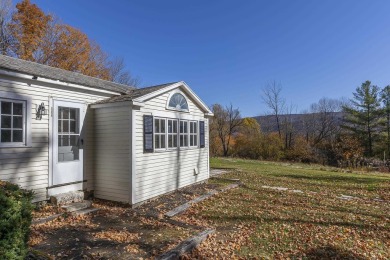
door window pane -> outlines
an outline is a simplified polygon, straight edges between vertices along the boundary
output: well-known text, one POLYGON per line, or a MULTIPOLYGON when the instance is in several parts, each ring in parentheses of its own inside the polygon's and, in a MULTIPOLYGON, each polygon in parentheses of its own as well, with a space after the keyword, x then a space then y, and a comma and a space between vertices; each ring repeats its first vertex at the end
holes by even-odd
POLYGON ((62 111, 62 119, 69 119, 69 108, 63 108, 62 111))
POLYGON ((63 127, 62 125, 63 128, 62 131, 64 133, 68 133, 69 131, 69 120, 62 120, 63 127))
POLYGON ((79 115, 80 111, 78 108, 62 107, 58 107, 58 162, 67 162, 77 160, 79 160, 79 115))
POLYGON ((75 108, 71 108, 69 109, 70 117, 68 117, 72 120, 76 120, 77 113, 77 109, 75 108))
POLYGON ((69 128, 69 132, 72 133, 76 133, 76 121, 70 121, 69 124, 70 122, 69 128))
POLYGON ((69 145, 74 146, 78 146, 79 136, 77 135, 70 135, 69 140, 69 145))

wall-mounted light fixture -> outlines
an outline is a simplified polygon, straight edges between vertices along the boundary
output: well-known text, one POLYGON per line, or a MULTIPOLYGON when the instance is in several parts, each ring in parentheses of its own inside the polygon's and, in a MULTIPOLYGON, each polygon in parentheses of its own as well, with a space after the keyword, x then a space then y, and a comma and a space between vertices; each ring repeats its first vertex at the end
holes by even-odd
POLYGON ((43 115, 47 115, 48 114, 44 104, 43 101, 38 107, 36 104, 36 118, 37 120, 41 120, 43 115))

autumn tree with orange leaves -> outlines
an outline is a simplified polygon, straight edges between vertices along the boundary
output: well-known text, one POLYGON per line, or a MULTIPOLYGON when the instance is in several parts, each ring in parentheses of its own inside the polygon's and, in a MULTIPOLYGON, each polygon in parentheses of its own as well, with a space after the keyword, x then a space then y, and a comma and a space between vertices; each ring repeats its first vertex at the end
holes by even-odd
POLYGON ((43 11, 34 4, 33 4, 28 0, 24 0, 16 5, 17 12, 15 12, 9 25, 10 31, 13 38, 13 44, 11 44, 11 49, 19 58, 31 61, 35 61, 34 56, 34 52, 37 51, 44 36, 46 32, 48 25, 52 18, 50 15, 45 15, 43 11))
POLYGON ((123 59, 118 58, 110 59, 109 55, 102 50, 98 44, 90 40, 87 35, 80 30, 68 25, 59 23, 52 15, 45 14, 36 4, 32 4, 29 0, 24 0, 16 5, 16 10, 13 14, 10 22, 6 24, 4 19, 9 12, 0 13, 0 26, 5 29, 0 30, 0 37, 5 40, 1 41, 1 53, 23 59, 63 69, 80 73, 86 75, 116 82, 127 85, 138 86, 141 81, 136 78, 132 78, 131 74, 125 69, 123 59))

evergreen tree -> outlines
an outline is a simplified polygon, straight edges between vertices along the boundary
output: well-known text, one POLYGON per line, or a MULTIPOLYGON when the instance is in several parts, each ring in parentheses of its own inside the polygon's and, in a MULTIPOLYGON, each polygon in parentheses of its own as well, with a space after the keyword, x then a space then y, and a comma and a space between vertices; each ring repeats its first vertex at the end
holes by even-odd
POLYGON ((384 119, 384 124, 386 135, 386 142, 387 154, 389 157, 390 153, 390 85, 388 85, 381 91, 380 96, 381 100, 383 104, 383 112, 385 120, 384 119))
POLYGON ((379 134, 379 124, 381 109, 379 95, 379 88, 371 83, 370 81, 365 81, 361 86, 356 88, 356 92, 353 93, 353 99, 350 100, 351 104, 343 107, 343 109, 346 115, 343 127, 351 131, 361 141, 363 146, 365 149, 365 155, 369 156, 373 156, 373 145, 379 134))

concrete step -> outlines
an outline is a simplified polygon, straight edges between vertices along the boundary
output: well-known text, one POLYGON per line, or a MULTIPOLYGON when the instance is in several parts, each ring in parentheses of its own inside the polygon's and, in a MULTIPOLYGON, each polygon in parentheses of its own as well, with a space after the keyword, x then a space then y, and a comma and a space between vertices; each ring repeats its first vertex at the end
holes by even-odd
POLYGON ((92 208, 88 208, 79 210, 72 212, 73 215, 83 215, 95 212, 99 210, 100 209, 96 208, 90 207, 92 208))
POLYGON ((92 206, 92 202, 87 200, 85 200, 81 202, 76 202, 69 204, 61 206, 61 208, 66 210, 68 212, 73 212, 89 208, 92 206))
POLYGON ((58 206, 63 205, 64 205, 76 202, 83 202, 84 198, 84 192, 82 191, 73 191, 71 192, 63 193, 51 196, 50 199, 51 203, 58 206))

